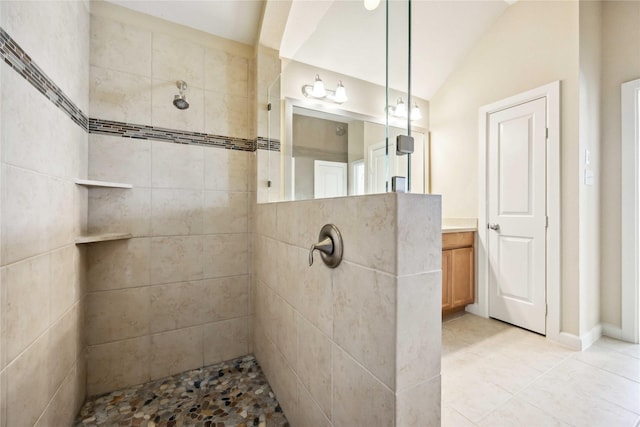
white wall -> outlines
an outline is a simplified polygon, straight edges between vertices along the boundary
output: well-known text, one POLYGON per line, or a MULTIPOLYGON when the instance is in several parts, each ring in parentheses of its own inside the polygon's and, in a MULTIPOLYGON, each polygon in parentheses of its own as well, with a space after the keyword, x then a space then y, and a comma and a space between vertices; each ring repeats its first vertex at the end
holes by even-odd
POLYGON ((579 251, 578 228, 579 195, 578 90, 578 2, 550 1, 543 2, 521 1, 509 7, 457 68, 430 102, 431 158, 432 193, 443 195, 443 217, 478 217, 478 199, 478 111, 481 106, 557 80, 561 81, 561 133, 562 255, 562 329, 575 334, 579 334, 579 286, 578 263, 579 251))
POLYGON ((580 222, 579 241, 580 253, 579 272, 581 280, 580 299, 580 335, 586 334, 600 323, 600 235, 599 231, 600 213, 600 117, 601 41, 601 1, 580 1, 579 17, 580 45, 579 49, 580 71, 580 111, 579 126, 580 222), (584 180, 587 173, 593 174, 593 183, 589 184, 584 180), (586 164, 586 150, 590 153, 589 164, 586 164))
POLYGON ((602 5, 602 61, 601 82, 602 86, 601 109, 602 162, 600 220, 601 258, 600 262, 601 300, 601 321, 616 328, 621 326, 621 266, 620 262, 621 252, 620 242, 621 234, 620 216, 621 196, 621 163, 620 96, 622 83, 640 78, 640 1, 605 1, 602 5))

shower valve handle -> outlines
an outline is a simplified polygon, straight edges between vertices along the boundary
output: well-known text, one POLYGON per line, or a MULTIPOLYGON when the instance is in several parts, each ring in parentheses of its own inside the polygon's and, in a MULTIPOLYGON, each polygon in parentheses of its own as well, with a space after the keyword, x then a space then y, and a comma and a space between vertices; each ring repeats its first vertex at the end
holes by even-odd
POLYGON ((321 253, 321 257, 323 261, 328 267, 333 268, 337 267, 341 263, 343 252, 343 246, 341 234, 336 226, 332 224, 325 224, 322 228, 319 234, 318 243, 312 244, 310 248, 309 257, 309 266, 312 266, 313 262, 313 254, 316 249, 321 253))
POLYGON ((332 240, 330 237, 326 237, 326 238, 316 244, 312 244, 310 249, 309 256, 309 266, 312 266, 313 262, 313 254, 314 250, 318 250, 327 255, 333 255, 334 245, 332 240))

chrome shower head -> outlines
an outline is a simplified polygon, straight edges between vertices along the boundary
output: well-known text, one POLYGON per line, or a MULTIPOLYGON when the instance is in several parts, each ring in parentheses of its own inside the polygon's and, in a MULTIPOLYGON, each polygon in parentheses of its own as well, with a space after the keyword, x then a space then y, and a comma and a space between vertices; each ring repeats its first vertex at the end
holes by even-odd
POLYGON ((185 81, 180 80, 175 83, 181 94, 175 95, 174 98, 173 103, 175 107, 181 110, 189 109, 189 103, 186 96, 187 85, 185 81))

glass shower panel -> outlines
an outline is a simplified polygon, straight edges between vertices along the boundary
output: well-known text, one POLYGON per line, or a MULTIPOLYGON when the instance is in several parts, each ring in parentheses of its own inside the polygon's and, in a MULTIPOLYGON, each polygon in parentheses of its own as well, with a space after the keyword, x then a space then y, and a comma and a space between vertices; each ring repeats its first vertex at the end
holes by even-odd
POLYGON ((413 182, 412 175, 412 154, 405 153, 412 150, 407 147, 412 135, 411 114, 413 109, 411 89, 410 85, 411 45, 411 0, 406 0, 386 2, 387 15, 386 26, 386 64, 387 74, 386 88, 387 106, 385 118, 387 127, 387 191, 411 191, 413 182))
POLYGON ((268 137, 266 143, 267 154, 266 157, 266 175, 267 177, 266 202, 276 202, 282 200, 281 187, 281 131, 282 112, 281 93, 281 76, 278 76, 274 82, 268 87, 268 99, 267 103, 268 113, 268 137))

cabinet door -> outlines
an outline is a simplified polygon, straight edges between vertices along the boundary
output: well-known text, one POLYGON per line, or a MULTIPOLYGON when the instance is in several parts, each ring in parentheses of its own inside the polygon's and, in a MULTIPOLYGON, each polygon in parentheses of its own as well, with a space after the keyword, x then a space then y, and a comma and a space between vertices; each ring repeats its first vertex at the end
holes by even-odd
POLYGON ((451 268, 451 250, 442 251, 442 311, 452 308, 452 301, 451 276, 450 272, 451 268))
POLYGON ((456 249, 446 252, 451 252, 450 269, 449 273, 450 277, 452 298, 451 298, 453 307, 466 305, 474 302, 474 262, 473 247, 456 249))

